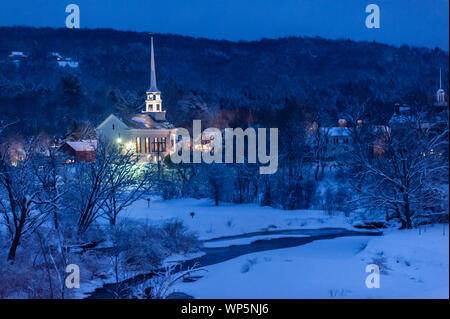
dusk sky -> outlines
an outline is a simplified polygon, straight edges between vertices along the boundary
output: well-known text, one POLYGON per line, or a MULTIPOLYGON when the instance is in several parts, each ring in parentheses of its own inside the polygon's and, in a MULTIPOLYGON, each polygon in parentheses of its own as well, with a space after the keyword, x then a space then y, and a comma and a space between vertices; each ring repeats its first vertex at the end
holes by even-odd
POLYGON ((81 0, 3 0, 0 5, 0 26, 24 25, 39 27, 65 27, 66 12, 64 7, 71 3, 79 5, 81 14, 81 28, 111 28, 121 30, 150 31, 158 33, 170 33, 217 39, 240 40, 257 40, 263 38, 274 38, 288 36, 320 36, 326 38, 349 38, 355 40, 371 40, 398 45, 405 44, 432 47, 438 46, 448 51, 449 47, 449 0, 344 0, 340 1, 328 0, 150 0, 107 0, 103 1, 81 0), (365 7, 371 3, 379 5, 381 13, 381 29, 366 29, 365 24, 365 7))

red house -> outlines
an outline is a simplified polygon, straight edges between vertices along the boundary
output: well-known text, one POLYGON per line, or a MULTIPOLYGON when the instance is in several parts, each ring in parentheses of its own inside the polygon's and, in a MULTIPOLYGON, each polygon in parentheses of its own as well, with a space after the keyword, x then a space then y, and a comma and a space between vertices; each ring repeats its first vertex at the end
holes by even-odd
POLYGON ((96 159, 94 154, 97 146, 97 140, 83 140, 79 141, 68 141, 64 142, 60 150, 70 155, 73 159, 73 161, 92 161, 96 159))

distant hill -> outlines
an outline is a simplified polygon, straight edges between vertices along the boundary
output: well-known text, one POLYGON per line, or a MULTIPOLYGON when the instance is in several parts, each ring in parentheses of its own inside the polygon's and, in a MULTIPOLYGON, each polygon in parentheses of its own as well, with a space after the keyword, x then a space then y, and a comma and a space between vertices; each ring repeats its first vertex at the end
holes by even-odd
MULTIPOLYGON (((343 115, 352 106, 365 104, 373 109, 373 121, 386 122, 392 113, 392 103, 431 104, 439 83, 439 68, 443 67, 444 89, 448 92, 449 54, 443 50, 403 46, 398 47, 372 42, 295 37, 245 42, 221 41, 167 34, 155 34, 155 46, 157 77, 169 118, 176 124, 183 123, 195 116, 216 116, 223 109, 248 109, 261 118, 266 111, 286 108, 287 101, 296 100, 299 105, 323 111, 333 120, 343 115)), ((40 130, 61 134, 73 120, 81 121, 90 120, 95 124, 111 112, 127 112, 139 107, 149 82, 149 39, 146 33, 118 31, 106 29, 65 29, 10 27, 0 27, 0 118, 21 118, 23 133, 30 134, 40 130), (49 52, 56 52, 79 62, 79 68, 60 68, 49 52), (17 67, 7 59, 11 51, 23 51, 27 56, 17 67)))

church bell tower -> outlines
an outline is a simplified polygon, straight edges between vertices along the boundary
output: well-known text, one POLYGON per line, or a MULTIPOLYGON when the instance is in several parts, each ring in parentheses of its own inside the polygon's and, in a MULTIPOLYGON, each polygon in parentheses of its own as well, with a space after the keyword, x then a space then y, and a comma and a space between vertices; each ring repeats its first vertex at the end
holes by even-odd
POLYGON ((163 111, 162 106, 161 92, 157 87, 156 80, 155 61, 154 56, 153 35, 151 38, 151 50, 150 73, 150 86, 147 90, 146 93, 145 108, 145 112, 152 116, 156 120, 165 120, 165 111, 163 111))
POLYGON ((442 73, 440 68, 440 81, 439 88, 436 93, 436 100, 435 105, 439 107, 446 107, 447 105, 446 98, 445 100, 446 95, 444 90, 442 87, 442 73))

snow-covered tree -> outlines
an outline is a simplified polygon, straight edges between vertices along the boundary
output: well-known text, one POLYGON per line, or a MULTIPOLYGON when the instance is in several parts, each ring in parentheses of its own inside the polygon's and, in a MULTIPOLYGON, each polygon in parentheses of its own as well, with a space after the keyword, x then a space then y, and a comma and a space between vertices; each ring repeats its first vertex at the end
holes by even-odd
POLYGON ((54 211, 57 194, 47 196, 39 184, 33 170, 33 162, 36 154, 37 144, 37 140, 34 139, 22 147, 5 143, 0 146, 0 214, 2 218, 2 223, 5 225, 11 239, 11 243, 8 254, 8 260, 14 260, 15 258, 17 249, 21 241, 22 237, 33 233, 46 219, 49 214, 54 211))
POLYGON ((139 159, 129 150, 124 150, 117 145, 99 140, 95 154, 95 160, 88 162, 78 163, 72 184, 71 198, 78 214, 78 219, 77 223, 79 232, 85 232, 96 219, 101 216, 106 216, 113 225, 116 221, 117 215, 126 207, 130 205, 149 190, 153 181, 151 168, 147 166, 142 166, 136 165, 139 159))
POLYGON ((431 214, 439 208, 445 200, 446 193, 444 185, 448 182, 448 129, 430 127, 411 121, 393 129, 386 128, 383 134, 374 139, 370 144, 373 148, 375 154, 371 157, 361 152, 355 155, 354 159, 360 170, 356 172, 358 181, 356 185, 359 196, 357 203, 360 207, 385 212, 387 220, 392 219, 398 219, 401 223, 403 228, 412 228, 419 217, 431 214))

